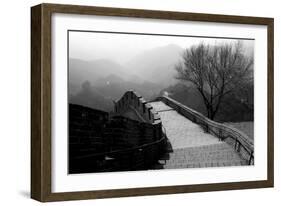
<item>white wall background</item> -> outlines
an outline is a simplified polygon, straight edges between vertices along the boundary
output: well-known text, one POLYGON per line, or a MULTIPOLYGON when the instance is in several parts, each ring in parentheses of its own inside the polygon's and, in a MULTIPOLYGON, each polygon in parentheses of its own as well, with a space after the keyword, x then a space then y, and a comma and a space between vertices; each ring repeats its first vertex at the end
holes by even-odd
MULTIPOLYGON (((1 195, 0 200, 1 205, 40 205, 36 201, 29 199, 30 171, 30 7, 42 2, 37 0, 22 1, 11 0, 1 2, 0 15, 1 28, 0 37, 0 98, 0 126, 1 130, 0 157, 0 191, 1 195)), ((275 122, 275 188, 215 192, 139 197, 107 199, 105 200, 94 200, 47 203, 54 205, 157 205, 165 206, 168 205, 226 205, 230 206, 235 205, 279 205, 281 198, 281 175, 280 171, 281 143, 280 138, 281 134, 280 119, 280 112, 281 96, 278 91, 281 86, 280 72, 279 68, 281 65, 281 49, 280 45, 281 29, 281 15, 279 2, 274 0, 211 0, 136 0, 82 0, 78 1, 70 0, 61 0, 59 1, 44 1, 51 3, 60 3, 103 6, 135 8, 179 11, 239 15, 275 17, 275 23, 275 122)))

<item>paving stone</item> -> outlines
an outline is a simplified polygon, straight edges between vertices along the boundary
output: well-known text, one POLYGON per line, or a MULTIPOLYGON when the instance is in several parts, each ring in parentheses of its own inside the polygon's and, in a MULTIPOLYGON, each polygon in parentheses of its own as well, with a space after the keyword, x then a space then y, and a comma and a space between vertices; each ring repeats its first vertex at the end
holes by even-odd
POLYGON ((190 168, 213 167, 232 166, 236 166, 247 165, 247 161, 242 158, 230 145, 223 141, 219 141, 219 139, 211 134, 205 133, 203 129, 198 125, 194 123, 177 112, 167 105, 162 102, 150 102, 151 106, 157 111, 161 118, 162 124, 166 131, 166 134, 172 146, 173 150, 169 155, 166 155, 166 159, 164 162, 163 159, 159 161, 163 166, 163 168, 173 169, 178 168, 190 168))
POLYGON ((158 112, 160 116, 167 135, 171 144, 173 149, 192 147, 199 146, 222 143, 218 138, 211 135, 212 134, 205 133, 203 129, 198 125, 194 123, 177 112, 162 102, 150 102, 151 106, 158 112))

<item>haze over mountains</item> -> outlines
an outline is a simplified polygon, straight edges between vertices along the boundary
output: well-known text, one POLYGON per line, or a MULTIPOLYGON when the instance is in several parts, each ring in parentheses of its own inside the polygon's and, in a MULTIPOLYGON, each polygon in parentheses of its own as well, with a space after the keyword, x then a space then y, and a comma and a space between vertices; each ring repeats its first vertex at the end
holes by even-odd
POLYGON ((113 105, 113 100, 119 99, 126 90, 134 90, 138 92, 147 99, 150 99, 158 95, 163 88, 167 87, 176 82, 174 78, 175 73, 174 66, 180 59, 183 49, 176 45, 171 44, 166 46, 158 47, 142 52, 122 65, 110 59, 100 59, 92 61, 87 61, 79 59, 69 58, 69 86, 70 102, 108 111, 112 109, 113 105))
POLYGON ((176 82, 173 77, 175 76, 176 72, 174 68, 175 64, 180 60, 183 50, 184 49, 176 45, 170 44, 170 45, 159 47, 143 52, 132 59, 127 63, 126 67, 134 69, 134 71, 140 78, 163 85, 163 86, 167 86, 176 82))
MULTIPOLYGON (((147 100, 151 100, 165 92, 171 97, 187 106, 200 112, 206 115, 206 111, 203 100, 195 87, 190 83, 185 83, 179 82, 175 79, 176 71, 174 67, 182 58, 183 48, 175 44, 168 44, 164 46, 160 46, 144 50, 133 56, 125 61, 117 61, 117 58, 112 58, 112 54, 107 58, 102 58, 91 60, 86 60, 75 58, 69 58, 69 103, 77 104, 109 112, 113 110, 115 101, 122 97, 125 92, 129 90, 135 90, 147 100)), ((237 93, 225 98, 223 105, 223 109, 218 112, 216 121, 247 121, 253 119, 253 112, 247 108, 239 101, 241 94, 237 93)), ((250 102, 253 102, 253 88, 249 88, 248 95, 250 102)), ((248 49, 246 55, 252 55, 252 50, 248 49)))
POLYGON ((93 83, 100 78, 104 78, 112 74, 118 76, 124 80, 131 81, 135 81, 139 83, 146 81, 150 81, 157 84, 167 85, 173 82, 173 77, 175 74, 174 66, 180 59, 183 49, 176 45, 171 44, 163 47, 158 47, 142 52, 131 59, 128 59, 128 61, 122 65, 110 59, 99 59, 91 61, 86 61, 86 60, 70 58, 69 63, 69 79, 70 83, 75 84, 79 84, 87 80, 93 83))

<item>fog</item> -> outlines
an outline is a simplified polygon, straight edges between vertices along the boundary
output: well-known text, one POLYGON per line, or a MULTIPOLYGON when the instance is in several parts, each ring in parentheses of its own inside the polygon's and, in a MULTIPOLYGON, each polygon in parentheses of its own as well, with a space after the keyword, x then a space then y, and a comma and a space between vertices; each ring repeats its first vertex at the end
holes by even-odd
MULTIPOLYGON (((194 45, 201 43, 212 46, 213 45, 236 43, 238 39, 212 38, 153 35, 148 35, 116 33, 86 32, 78 32, 70 31, 69 36, 69 75, 68 82, 69 102, 75 104, 81 105, 105 111, 112 111, 113 107, 113 101, 120 99, 125 92, 129 90, 135 90, 147 100, 153 100, 164 92, 168 92, 176 100, 204 114, 205 108, 202 99, 196 90, 188 83, 183 84, 175 78, 176 74, 175 65, 182 60, 182 53, 187 49, 194 45)), ((229 121, 248 120, 252 118, 252 112, 240 109, 244 107, 239 104, 235 104, 233 109, 229 109, 223 113, 218 115, 220 120, 229 121)), ((254 55, 254 40, 241 40, 246 55, 254 55)), ((232 96, 226 105, 235 102, 232 96)), ((249 98, 253 100, 252 89, 249 98)))
MULTIPOLYGON (((188 48, 193 45, 203 42, 207 44, 213 45, 225 43, 229 43, 235 41, 235 39, 213 38, 170 36, 146 35, 111 33, 81 32, 76 31, 69 31, 69 57, 72 58, 90 61, 101 59, 109 59, 122 65, 124 65, 129 62, 132 58, 145 52, 152 49, 160 47, 164 47, 168 45, 174 45, 180 48, 184 49, 188 48)), ((246 53, 251 54, 253 53, 254 45, 254 40, 242 40, 246 53)))

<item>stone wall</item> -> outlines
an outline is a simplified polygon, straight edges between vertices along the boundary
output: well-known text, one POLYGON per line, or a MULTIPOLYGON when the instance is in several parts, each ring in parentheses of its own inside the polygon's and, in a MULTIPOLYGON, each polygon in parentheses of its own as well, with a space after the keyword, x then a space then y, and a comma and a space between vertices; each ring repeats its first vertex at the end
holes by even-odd
POLYGON ((162 131, 161 124, 154 124, 154 125, 147 123, 134 120, 121 116, 115 116, 110 119, 110 121, 106 124, 106 128, 104 134, 108 142, 108 145, 112 145, 111 150, 117 150, 135 147, 145 144, 151 143, 161 139, 162 135, 162 131))
POLYGON ((121 116, 114 116, 110 118, 108 113, 101 111, 77 105, 69 104, 69 172, 72 173, 99 172, 119 171, 143 169, 147 169, 158 160, 160 154, 165 147, 165 139, 162 133, 162 127, 161 122, 152 124, 147 122, 140 122, 121 116))
POLYGON ((104 130, 107 122, 108 122, 108 113, 98 110, 93 109, 79 105, 69 104, 69 125, 68 129, 69 137, 69 146, 70 154, 75 151, 75 153, 82 154, 89 152, 102 152, 106 151, 105 141, 103 137, 104 130))
POLYGON ((141 96, 134 91, 127 91, 119 100, 115 102, 115 106, 114 111, 117 115, 121 115, 127 117, 131 119, 134 119, 138 121, 146 122, 154 124, 161 122, 160 117, 157 113, 147 101, 141 96))

